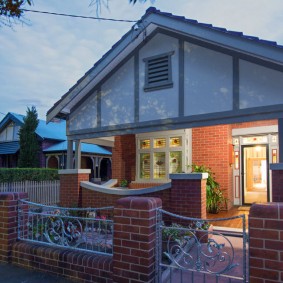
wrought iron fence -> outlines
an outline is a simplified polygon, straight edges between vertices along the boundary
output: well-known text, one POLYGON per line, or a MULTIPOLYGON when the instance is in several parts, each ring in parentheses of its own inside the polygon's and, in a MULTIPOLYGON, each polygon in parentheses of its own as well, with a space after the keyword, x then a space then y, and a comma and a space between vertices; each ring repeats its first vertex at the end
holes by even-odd
POLYGON ((169 282, 188 282, 183 280, 190 280, 189 282, 221 282, 226 283, 246 282, 247 278, 246 262, 247 250, 247 236, 245 226, 245 215, 235 216, 236 217, 207 220, 184 217, 159 209, 157 212, 157 235, 156 258, 157 282, 169 282), (242 221, 243 229, 236 233, 225 231, 217 231, 210 222, 225 221, 229 221, 238 220, 242 221))
POLYGON ((18 239, 28 241, 54 246, 58 246, 81 250, 85 250, 97 253, 112 255, 113 251, 113 222, 112 218, 113 214, 113 207, 93 208, 68 208, 53 206, 48 206, 24 200, 19 200, 18 220, 18 239))

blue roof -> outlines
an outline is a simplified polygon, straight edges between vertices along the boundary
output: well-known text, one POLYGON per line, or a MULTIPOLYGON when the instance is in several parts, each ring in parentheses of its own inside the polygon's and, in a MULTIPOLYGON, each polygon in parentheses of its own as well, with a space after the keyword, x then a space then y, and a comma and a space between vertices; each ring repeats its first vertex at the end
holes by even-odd
POLYGON ((0 143, 0 155, 5 154, 14 154, 19 150, 20 146, 18 141, 14 141, 12 142, 6 142, 0 143))
POLYGON ((278 44, 274 41, 264 40, 257 37, 243 34, 243 32, 226 30, 228 29, 221 27, 216 27, 211 24, 203 23, 201 23, 196 20, 192 19, 188 19, 182 16, 177 16, 170 13, 164 12, 162 12, 154 7, 149 7, 146 12, 146 13, 141 19, 141 20, 145 18, 147 16, 152 13, 159 14, 164 16, 173 18, 173 19, 181 21, 186 22, 204 27, 222 32, 230 34, 234 36, 240 37, 251 40, 259 42, 265 44, 281 48, 283 48, 283 46, 278 44))
MULTIPOLYGON (((81 144, 81 152, 86 153, 93 153, 103 155, 110 155, 113 154, 109 151, 100 146, 94 144, 82 143, 81 144)), ((61 142, 48 148, 43 150, 43 152, 47 153, 50 152, 58 152, 67 151, 67 141, 63 141, 65 142, 61 142)), ((75 144, 73 144, 73 151, 75 151, 75 144)))
MULTIPOLYGON (((43 139, 64 140, 66 140, 66 123, 64 120, 60 120, 57 122, 51 122, 47 124, 45 120, 40 120, 39 118, 39 123, 37 128, 36 130, 36 134, 43 139)), ((4 126, 11 120, 13 121, 20 126, 23 125, 25 116, 20 114, 9 112, 3 119, 0 123, 0 131, 3 126, 4 126)))

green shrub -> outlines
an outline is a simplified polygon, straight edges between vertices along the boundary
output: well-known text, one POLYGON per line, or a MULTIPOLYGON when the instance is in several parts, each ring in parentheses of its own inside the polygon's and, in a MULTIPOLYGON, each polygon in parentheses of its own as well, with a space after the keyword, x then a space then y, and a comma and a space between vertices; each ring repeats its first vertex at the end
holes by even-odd
POLYGON ((7 182, 11 182, 32 181, 40 181, 55 180, 59 180, 58 170, 57 169, 35 168, 0 168, 0 183, 7 182))
POLYGON ((206 209, 208 213, 210 213, 217 214, 223 206, 227 206, 228 199, 225 197, 221 189, 219 184, 215 179, 215 175, 211 170, 211 169, 203 165, 197 166, 199 165, 190 165, 187 167, 192 168, 193 172, 206 173, 208 173, 208 175, 206 187, 206 209))

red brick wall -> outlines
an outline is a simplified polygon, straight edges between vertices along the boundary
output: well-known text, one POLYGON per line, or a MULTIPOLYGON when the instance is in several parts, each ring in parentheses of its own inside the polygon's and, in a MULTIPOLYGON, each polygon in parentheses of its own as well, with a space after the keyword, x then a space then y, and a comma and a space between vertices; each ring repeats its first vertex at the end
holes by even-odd
POLYGON ((283 282, 283 203, 268 203, 266 204, 253 204, 250 210, 249 217, 249 237, 250 256, 249 260, 250 264, 250 283, 260 283, 279 282, 283 282))
POLYGON ((129 186, 130 189, 134 189, 147 188, 151 187, 158 186, 161 184, 159 183, 130 183, 129 186))
POLYGON ((114 223, 113 268, 114 282, 121 282, 125 283, 136 282, 155 282, 155 257, 156 223, 156 209, 161 207, 161 199, 151 198, 129 197, 120 199, 116 204, 114 210, 114 223))
POLYGON ((230 125, 221 125, 217 126, 205 127, 200 128, 196 128, 192 129, 192 163, 198 165, 204 165, 210 168, 215 174, 216 181, 220 183, 221 188, 223 191, 225 196, 229 198, 229 207, 232 207, 233 197, 232 174, 232 168, 230 165, 230 155, 232 154, 231 150, 232 138, 231 128, 230 125))
POLYGON ((275 202, 283 202, 283 170, 272 170, 272 201, 275 202))
POLYGON ((126 179, 127 181, 131 181, 135 180, 136 166, 136 144, 135 135, 124 135, 115 137, 114 147, 112 153, 112 179, 118 179, 119 184, 121 180, 126 179))
POLYGON ((60 205, 66 207, 73 207, 80 206, 81 204, 81 191, 80 182, 83 181, 88 181, 89 179, 89 174, 87 173, 76 173, 72 174, 60 174, 60 205))
POLYGON ((233 129, 240 128, 259 127, 266 126, 276 125, 278 124, 278 120, 263 120, 261 121, 255 121, 251 122, 239 123, 231 124, 231 128, 233 129))
POLYGON ((23 198, 27 198, 27 193, 1 193, 0 196, 0 262, 10 262, 12 253, 12 245, 16 242, 18 235, 18 200, 23 198))
MULTIPOLYGON (((160 198, 162 201, 163 210, 164 209, 171 212, 177 214, 184 216, 198 218, 206 218, 206 180, 188 180, 173 180, 171 188, 165 190, 139 195, 143 197, 151 197, 160 198)), ((97 207, 114 206, 117 200, 121 198, 121 195, 108 194, 94 191, 82 188, 82 207, 97 207)))
POLYGON ((33 243, 23 242, 18 242, 13 245, 13 250, 12 263, 26 268, 39 270, 66 277, 74 280, 77 282, 82 282, 86 283, 91 282, 103 282, 108 283, 113 282, 112 277, 113 274, 112 269, 112 257, 109 256, 99 255, 87 252, 79 251, 73 251, 69 249, 50 247, 33 243))

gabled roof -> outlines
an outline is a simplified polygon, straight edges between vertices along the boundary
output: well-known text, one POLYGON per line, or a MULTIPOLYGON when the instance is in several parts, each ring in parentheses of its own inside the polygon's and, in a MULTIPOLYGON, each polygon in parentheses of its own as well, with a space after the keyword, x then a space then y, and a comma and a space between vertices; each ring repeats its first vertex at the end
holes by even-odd
MULTIPOLYGON (((47 124, 44 120, 39 120, 38 126, 36 130, 36 134, 43 139, 57 140, 60 142, 43 150, 44 153, 53 152, 58 152, 67 151, 67 141, 66 132, 66 123, 63 119, 57 122, 51 122, 47 124)), ((0 131, 5 127, 12 121, 19 126, 23 125, 25 116, 20 114, 9 112, 3 119, 0 123, 0 131)), ((81 146, 81 152, 102 155, 111 155, 112 153, 104 148, 98 145, 94 144, 82 143, 81 146)), ((9 142, 0 142, 0 154, 13 154, 17 152, 20 148, 19 141, 13 141, 9 142)))
MULTIPOLYGON (((82 143, 81 146, 81 152, 88 153, 95 153, 99 155, 111 155, 112 153, 104 148, 94 144, 82 143)), ((48 148, 43 150, 44 153, 57 152, 67 151, 67 141, 63 141, 65 142, 61 142, 48 148)), ((75 144, 73 144, 73 151, 75 151, 75 144)))
POLYGON ((169 13, 162 12, 153 7, 147 9, 145 14, 117 43, 113 45, 111 49, 98 61, 94 65, 72 88, 55 103, 53 107, 48 110, 47 115, 47 122, 51 121, 54 117, 63 118, 70 113, 70 109, 77 103, 90 91, 116 66, 140 44, 158 28, 168 30, 187 36, 215 44, 243 53, 275 62, 278 64, 283 64, 282 52, 283 46, 279 45, 275 42, 261 39, 235 31, 230 31, 224 28, 214 26, 210 24, 203 23, 180 16, 173 15, 169 13))
MULTIPOLYGON (((36 134, 42 139, 63 140, 61 141, 66 140, 66 122, 63 120, 46 124, 46 121, 42 120, 39 119, 39 123, 38 126, 36 130, 36 134)), ((20 126, 23 125, 25 116, 20 114, 9 112, 3 119, 0 123, 0 132, 11 120, 15 123, 20 126)))

